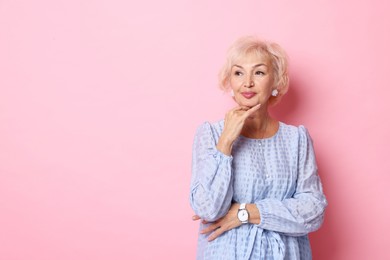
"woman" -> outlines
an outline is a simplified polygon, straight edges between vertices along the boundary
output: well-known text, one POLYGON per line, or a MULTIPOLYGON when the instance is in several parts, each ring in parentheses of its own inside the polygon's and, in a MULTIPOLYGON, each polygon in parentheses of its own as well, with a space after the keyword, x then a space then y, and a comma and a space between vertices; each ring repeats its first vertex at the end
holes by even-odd
POLYGON ((312 259, 308 233, 317 230, 322 224, 327 203, 318 174, 312 142, 307 130, 304 126, 297 127, 285 124, 270 116, 268 110, 270 106, 276 104, 287 91, 288 87, 287 62, 286 55, 279 45, 262 41, 253 37, 245 37, 238 40, 229 50, 227 60, 220 74, 221 88, 229 90, 238 106, 227 112, 224 120, 213 123, 204 122, 198 129, 194 138, 190 203, 195 213, 194 220, 201 219, 198 243, 197 259, 312 259))

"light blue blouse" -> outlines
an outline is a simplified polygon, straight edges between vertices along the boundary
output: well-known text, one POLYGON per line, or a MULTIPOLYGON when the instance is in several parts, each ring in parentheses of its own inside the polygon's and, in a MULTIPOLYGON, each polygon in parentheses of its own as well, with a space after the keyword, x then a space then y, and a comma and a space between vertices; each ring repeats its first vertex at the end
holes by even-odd
MULTIPOLYGON (((225 215, 233 202, 242 203, 255 203, 259 210, 261 218, 260 224, 244 224, 226 232, 209 243, 206 238, 211 234, 199 234, 197 254, 197 260, 203 260, 280 259, 312 259, 310 245, 307 234, 318 229, 322 223, 327 202, 322 190, 322 186, 318 173, 312 141, 309 134, 304 126, 295 127, 280 122, 278 131, 273 137, 261 139, 253 139, 239 136, 232 148, 232 156, 227 156, 215 148, 223 129, 224 119, 214 123, 204 122, 197 130, 193 145, 192 170, 190 201, 191 207, 198 216, 208 221, 214 221, 225 215)), ((207 226, 200 223, 200 231, 207 226)))

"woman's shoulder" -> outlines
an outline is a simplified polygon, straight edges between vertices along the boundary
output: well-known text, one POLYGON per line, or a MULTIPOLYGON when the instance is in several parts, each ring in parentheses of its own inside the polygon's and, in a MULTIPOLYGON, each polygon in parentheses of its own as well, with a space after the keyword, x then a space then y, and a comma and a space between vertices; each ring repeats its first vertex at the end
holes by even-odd
POLYGON ((208 133, 206 134, 211 134, 215 137, 219 137, 221 134, 223 130, 224 124, 224 120, 223 119, 216 121, 212 122, 208 121, 204 121, 203 123, 198 126, 197 133, 199 134, 203 134, 208 133))
POLYGON ((309 134, 307 128, 303 125, 298 125, 298 126, 285 123, 280 121, 279 123, 280 131, 284 136, 297 137, 304 137, 309 136, 309 134))

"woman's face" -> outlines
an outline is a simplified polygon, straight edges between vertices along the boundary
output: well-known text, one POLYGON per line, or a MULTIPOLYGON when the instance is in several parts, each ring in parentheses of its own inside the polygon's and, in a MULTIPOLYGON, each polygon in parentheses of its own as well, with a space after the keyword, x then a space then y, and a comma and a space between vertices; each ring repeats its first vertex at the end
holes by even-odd
POLYGON ((271 63, 268 58, 264 57, 264 55, 259 56, 254 54, 248 54, 237 60, 233 65, 231 69, 230 84, 233 91, 236 103, 242 106, 252 107, 258 104, 266 105, 273 89, 274 84, 273 69, 271 63))

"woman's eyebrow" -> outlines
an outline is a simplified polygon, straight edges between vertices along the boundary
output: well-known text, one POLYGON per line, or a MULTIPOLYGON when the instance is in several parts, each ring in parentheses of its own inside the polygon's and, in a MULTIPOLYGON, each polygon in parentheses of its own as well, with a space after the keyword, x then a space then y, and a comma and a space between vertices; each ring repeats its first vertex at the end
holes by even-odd
MULTIPOLYGON (((263 63, 259 63, 261 64, 257 64, 251 67, 253 68, 261 66, 266 66, 267 68, 267 65, 263 63)), ((243 69, 243 67, 239 65, 235 64, 232 66, 236 66, 242 69, 243 69)))

